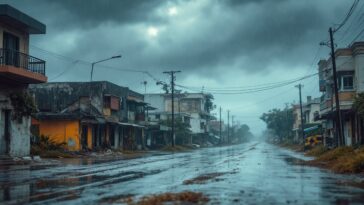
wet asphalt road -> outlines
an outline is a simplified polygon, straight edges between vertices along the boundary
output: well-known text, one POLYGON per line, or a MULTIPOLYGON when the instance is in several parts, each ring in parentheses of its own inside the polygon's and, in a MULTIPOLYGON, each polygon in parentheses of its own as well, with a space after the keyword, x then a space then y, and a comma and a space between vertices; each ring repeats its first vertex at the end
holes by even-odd
POLYGON ((337 175, 321 169, 313 167, 303 166, 296 163, 299 159, 308 160, 300 154, 262 142, 252 142, 228 147, 206 148, 184 153, 170 154, 155 154, 151 156, 129 160, 69 160, 57 166, 44 168, 24 166, 14 166, 0 169, 0 204, 26 203, 43 204, 100 204, 110 199, 131 195, 138 197, 146 195, 168 192, 193 191, 202 192, 210 198, 209 204, 364 204, 364 189, 343 185, 347 182, 364 180, 364 176, 352 175, 337 175), (203 184, 183 185, 183 181, 202 175, 210 173, 222 173, 219 177, 210 180, 203 184))

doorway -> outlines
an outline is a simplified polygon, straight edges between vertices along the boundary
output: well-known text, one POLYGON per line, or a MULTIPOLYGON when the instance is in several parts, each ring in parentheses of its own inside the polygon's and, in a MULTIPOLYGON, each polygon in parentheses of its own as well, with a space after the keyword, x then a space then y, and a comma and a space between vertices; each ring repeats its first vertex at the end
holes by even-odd
POLYGON ((16 36, 12 34, 5 32, 4 31, 3 38, 3 48, 4 48, 3 52, 4 60, 6 65, 12 65, 18 67, 19 67, 20 58, 19 51, 19 38, 16 36))
POLYGON ((82 150, 87 150, 88 141, 87 137, 88 139, 88 126, 86 125, 82 125, 82 131, 81 140, 82 150))

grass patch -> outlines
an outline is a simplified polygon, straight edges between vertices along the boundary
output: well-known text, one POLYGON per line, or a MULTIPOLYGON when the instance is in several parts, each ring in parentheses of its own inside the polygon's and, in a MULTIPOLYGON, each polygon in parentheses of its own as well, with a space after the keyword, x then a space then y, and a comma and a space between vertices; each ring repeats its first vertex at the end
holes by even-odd
POLYGON ((364 173, 364 148, 355 149, 351 147, 340 147, 330 150, 324 150, 322 149, 312 150, 312 154, 318 158, 308 162, 306 164, 318 166, 330 169, 338 173, 364 173))
POLYGON ((305 155, 310 156, 316 157, 320 156, 326 152, 328 151, 328 149, 322 145, 318 145, 320 146, 316 146, 312 148, 307 151, 306 151, 305 155))

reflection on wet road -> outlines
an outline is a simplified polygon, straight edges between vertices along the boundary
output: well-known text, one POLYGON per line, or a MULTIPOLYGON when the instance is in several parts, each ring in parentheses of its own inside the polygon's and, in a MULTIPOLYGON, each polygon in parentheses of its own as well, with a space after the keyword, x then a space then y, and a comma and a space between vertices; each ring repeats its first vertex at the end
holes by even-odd
POLYGON ((210 198, 210 204, 350 204, 359 204, 364 201, 364 189, 341 185, 346 181, 360 180, 361 176, 346 176, 333 174, 328 171, 312 167, 298 165, 297 160, 308 160, 300 154, 262 142, 253 142, 229 147, 206 148, 187 153, 167 154, 158 154, 142 158, 127 160, 70 160, 59 166, 44 168, 38 168, 26 166, 14 166, 0 169, 0 203, 20 203, 98 204, 113 198, 128 196, 140 197, 146 195, 168 192, 193 191, 202 192, 210 198), (195 182, 191 179, 205 175, 212 177, 195 182))

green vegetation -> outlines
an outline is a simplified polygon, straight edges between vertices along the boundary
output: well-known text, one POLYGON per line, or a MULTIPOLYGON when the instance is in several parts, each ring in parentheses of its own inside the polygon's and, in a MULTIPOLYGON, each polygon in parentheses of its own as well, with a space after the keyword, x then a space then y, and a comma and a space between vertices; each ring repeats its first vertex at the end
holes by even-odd
POLYGON ((364 117, 364 93, 359 93, 355 98, 353 103, 353 107, 356 112, 362 117, 364 117))
POLYGON ((205 109, 208 113, 209 112, 216 108, 216 104, 215 106, 213 103, 214 98, 212 94, 206 94, 205 109))
MULTIPOLYGON (((188 144, 190 140, 191 135, 190 124, 185 122, 183 122, 181 118, 175 118, 175 123, 174 121, 175 129, 175 137, 176 137, 175 141, 177 145, 179 145, 188 144)), ((161 124, 170 127, 172 127, 172 122, 169 118, 168 120, 162 121, 161 124)))
POLYGON ((20 91, 18 92, 14 92, 9 95, 9 97, 11 101, 11 103, 14 109, 13 116, 13 120, 16 120, 21 121, 23 116, 27 117, 36 112, 37 112, 36 106, 33 98, 28 92, 24 91, 20 91))
POLYGON ((40 136, 35 136, 34 139, 31 144, 31 155, 38 155, 42 157, 49 158, 70 158, 74 157, 72 154, 65 152, 65 143, 59 143, 55 142, 52 140, 47 136, 42 135, 40 136))
POLYGON ((273 136, 277 138, 279 142, 283 142, 292 141, 293 136, 292 129, 294 121, 293 109, 291 108, 286 107, 284 110, 276 109, 271 110, 267 113, 263 113, 263 115, 259 118, 262 120, 267 124, 267 128, 272 132, 273 136))

